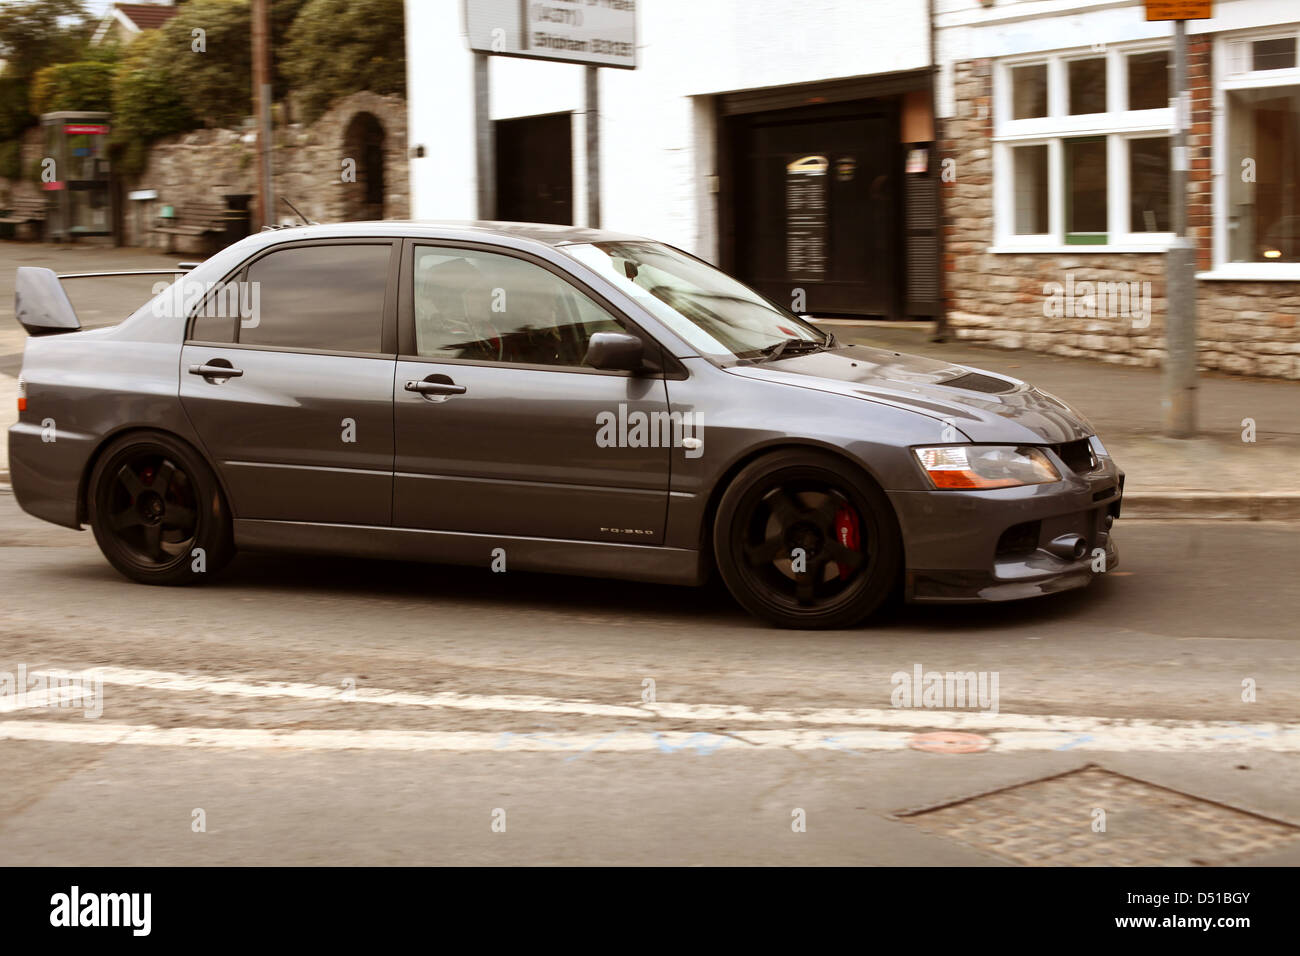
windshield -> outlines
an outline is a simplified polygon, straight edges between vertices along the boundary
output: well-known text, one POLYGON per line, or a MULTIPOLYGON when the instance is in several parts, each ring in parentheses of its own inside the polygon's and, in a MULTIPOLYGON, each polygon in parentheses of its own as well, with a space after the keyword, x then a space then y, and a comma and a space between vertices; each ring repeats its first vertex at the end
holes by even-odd
POLYGON ((566 245, 562 249, 608 279, 704 355, 720 359, 763 359, 829 345, 831 337, 710 265, 661 243, 634 241, 566 245))

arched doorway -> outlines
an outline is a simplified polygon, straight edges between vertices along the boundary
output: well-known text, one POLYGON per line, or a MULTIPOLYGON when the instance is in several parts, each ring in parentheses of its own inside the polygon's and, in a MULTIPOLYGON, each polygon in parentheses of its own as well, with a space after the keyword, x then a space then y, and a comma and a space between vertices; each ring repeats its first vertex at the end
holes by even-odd
POLYGON ((355 161, 355 182, 345 181, 344 220, 376 220, 384 218, 385 183, 384 166, 384 148, 385 132, 381 123, 371 112, 360 112, 349 121, 344 138, 344 158, 355 161))

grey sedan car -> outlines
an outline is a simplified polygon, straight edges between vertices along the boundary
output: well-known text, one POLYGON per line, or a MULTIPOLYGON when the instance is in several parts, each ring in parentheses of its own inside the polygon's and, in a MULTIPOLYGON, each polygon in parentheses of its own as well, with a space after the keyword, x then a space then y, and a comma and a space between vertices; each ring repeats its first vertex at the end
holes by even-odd
POLYGON ((716 570, 738 602, 764 621, 790 627, 844 627, 860 623, 892 595, 929 602, 1000 601, 1080 587, 1118 562, 1111 527, 1119 513, 1124 478, 1086 420, 1063 402, 1020 381, 939 361, 847 344, 695 257, 660 242, 597 230, 527 224, 379 222, 278 229, 244 239, 183 274, 118 326, 82 332, 57 275, 45 269, 19 268, 15 312, 28 331, 16 424, 8 431, 13 492, 26 512, 64 526, 89 525, 110 564, 139 583, 180 584, 211 578, 239 548, 477 564, 487 573, 530 570, 699 586, 716 570))

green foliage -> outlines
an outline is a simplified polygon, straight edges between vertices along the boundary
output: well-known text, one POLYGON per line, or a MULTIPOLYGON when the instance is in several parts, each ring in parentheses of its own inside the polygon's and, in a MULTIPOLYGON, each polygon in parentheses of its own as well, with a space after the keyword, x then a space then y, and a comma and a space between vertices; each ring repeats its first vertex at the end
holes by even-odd
POLYGON ((81 0, 8 0, 0 4, 0 56, 6 60, 6 75, 26 80, 43 67, 56 63, 80 60, 92 27, 81 0))
POLYGON ((180 8, 180 12, 159 31, 163 58, 157 65, 165 68, 189 111, 210 126, 232 125, 253 112, 252 97, 251 11, 248 0, 191 0, 180 8), (194 49, 201 42, 203 51, 194 49), (195 30, 203 31, 196 38, 195 30))
POLYGON ((186 104, 174 78, 175 58, 161 31, 148 31, 137 38, 126 48, 124 57, 117 67, 113 78, 113 127, 111 141, 117 166, 122 172, 139 173, 145 164, 147 146, 159 137, 192 129, 199 124, 186 104))
POLYGON ((30 83, 31 112, 37 116, 49 112, 69 110, 108 111, 112 109, 111 85, 114 69, 111 64, 99 62, 72 62, 45 67, 35 73, 30 83))
POLYGON ((11 179, 17 179, 21 177, 22 171, 21 163, 20 142, 14 138, 0 142, 0 177, 11 179))
POLYGON ((27 86, 23 78, 7 76, 0 76, 0 140, 8 140, 18 138, 24 130, 36 122, 29 109, 27 86))
POLYGON ((283 72, 301 98, 306 122, 314 121, 338 98, 362 90, 384 94, 405 92, 404 10, 402 0, 306 0, 288 34, 288 45, 280 50, 283 72))

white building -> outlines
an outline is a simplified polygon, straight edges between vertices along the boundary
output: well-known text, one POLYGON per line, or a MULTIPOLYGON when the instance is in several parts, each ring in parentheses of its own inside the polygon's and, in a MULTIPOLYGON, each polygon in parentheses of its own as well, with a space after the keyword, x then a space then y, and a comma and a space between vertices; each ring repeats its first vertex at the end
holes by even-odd
MULTIPOLYGON (((883 315, 933 314, 939 307, 936 164, 933 158, 929 15, 926 0, 637 0, 636 70, 599 70, 600 226, 665 240, 730 268, 773 297, 788 301, 803 289, 807 310, 883 315), (786 200, 792 183, 811 184, 795 231, 786 200)), ((588 223, 583 66, 495 56, 489 58, 490 110, 496 137, 496 218, 588 223)), ((463 0, 406 0, 412 212, 416 218, 478 218, 475 164, 474 58, 467 41, 463 0)), ((559 10, 583 6, 589 0, 538 0, 559 10)))

